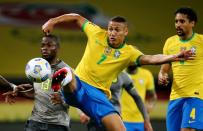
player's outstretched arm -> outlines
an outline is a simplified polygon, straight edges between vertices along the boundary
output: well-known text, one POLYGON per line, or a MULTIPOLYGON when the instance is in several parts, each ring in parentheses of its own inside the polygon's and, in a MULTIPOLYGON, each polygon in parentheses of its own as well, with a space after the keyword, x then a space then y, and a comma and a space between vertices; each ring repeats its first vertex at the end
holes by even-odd
POLYGON ((42 27, 42 31, 46 34, 50 34, 48 33, 52 32, 53 29, 56 24, 64 22, 69 22, 74 21, 78 26, 82 28, 82 26, 86 19, 80 15, 75 13, 68 13, 70 14, 66 14, 53 18, 50 19, 46 22, 45 23, 42 27))
POLYGON ((15 86, 15 87, 13 91, 9 91, 1 95, 5 96, 5 102, 8 103, 15 103, 15 100, 16 96, 21 95, 19 96, 23 96, 27 98, 32 99, 34 98, 34 90, 32 85, 28 84, 22 84, 15 86))
POLYGON ((140 57, 139 62, 142 65, 154 65, 158 64, 157 65, 161 64, 168 63, 176 61, 186 60, 190 60, 194 59, 195 55, 196 54, 193 54, 191 50, 187 50, 185 51, 181 51, 180 53, 172 55, 165 55, 161 54, 153 55, 144 55, 140 57))

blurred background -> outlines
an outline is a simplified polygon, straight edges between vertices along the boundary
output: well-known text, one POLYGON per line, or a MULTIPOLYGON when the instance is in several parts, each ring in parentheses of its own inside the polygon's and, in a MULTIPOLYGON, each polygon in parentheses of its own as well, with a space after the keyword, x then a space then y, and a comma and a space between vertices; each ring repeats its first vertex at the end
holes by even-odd
MULTIPOLYGON (((147 0, 113 0, 109 1, 105 0, 57 0, 59 1, 51 0, 35 0, 31 1, 23 0, 0 0, 0 74, 13 83, 18 84, 27 82, 24 71, 25 69, 25 64, 31 59, 35 57, 40 57, 40 42, 43 34, 41 30, 41 25, 50 18, 66 13, 74 12, 80 14, 106 29, 108 19, 116 15, 124 16, 129 22, 129 30, 128 42, 138 47, 144 54, 155 54, 162 53, 162 49, 165 41, 170 36, 175 34, 174 21, 174 11, 178 8, 184 6, 192 7, 197 12, 199 20, 195 28, 196 32, 202 33, 203 25, 203 10, 202 6, 203 2, 200 0, 195 0, 191 1, 187 0, 155 0, 151 1, 147 0)), ((61 40, 61 45, 60 58, 74 68, 76 67, 82 56, 86 45, 86 36, 72 23, 70 27, 65 24, 62 24, 57 26, 56 30, 54 30, 54 34, 58 35, 61 40)), ((14 105, 4 104, 4 98, 1 94, 4 92, 3 87, 0 86, 0 131, 22 130, 25 122, 31 113, 32 107, 32 101, 20 98, 14 105)), ((154 110, 150 114, 153 126, 155 131, 165 131, 165 119, 166 111, 170 90, 170 83, 168 87, 161 87, 157 85, 157 76, 160 66, 144 66, 153 72, 155 80, 158 97, 158 101, 154 110)), ((79 130, 81 131, 85 131, 84 125, 79 124, 77 113, 74 108, 71 108, 70 114, 72 118, 72 130, 75 131, 79 130)))

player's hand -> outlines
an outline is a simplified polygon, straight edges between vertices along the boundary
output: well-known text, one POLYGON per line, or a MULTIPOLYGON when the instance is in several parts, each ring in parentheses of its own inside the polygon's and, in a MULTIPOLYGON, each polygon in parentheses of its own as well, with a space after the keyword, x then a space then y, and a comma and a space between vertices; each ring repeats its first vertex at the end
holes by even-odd
POLYGON ((149 120, 145 120, 144 123, 144 127, 145 131, 153 131, 153 129, 149 120))
POLYGON ((153 110, 154 106, 154 104, 149 102, 146 102, 145 107, 146 105, 147 112, 149 113, 153 110))
POLYGON ((167 86, 169 83, 169 78, 167 73, 162 73, 160 72, 158 76, 158 84, 163 86, 167 86))
POLYGON ((90 120, 90 117, 88 116, 84 113, 80 113, 79 118, 80 116, 80 122, 83 124, 88 124, 90 120))
POLYGON ((15 98, 17 97, 18 93, 26 90, 32 88, 32 85, 28 84, 21 84, 17 86, 16 86, 13 91, 9 91, 7 92, 2 94, 4 97, 5 95, 5 102, 10 104, 15 103, 15 98))
POLYGON ((49 19, 42 27, 42 31, 46 34, 44 35, 49 35, 51 31, 52 31, 54 26, 54 22, 53 18, 51 19, 49 19))
POLYGON ((190 49, 191 50, 184 50, 179 53, 175 55, 174 60, 174 61, 178 61, 189 60, 193 60, 196 55, 195 52, 190 49))
POLYGON ((52 104, 53 102, 54 106, 56 104, 62 104, 63 102, 63 101, 59 92, 53 92, 55 93, 51 94, 51 98, 50 99, 52 104))
POLYGON ((17 95, 18 94, 14 93, 14 91, 9 91, 7 92, 2 94, 4 97, 5 95, 5 102, 11 104, 15 103, 15 99, 17 95))

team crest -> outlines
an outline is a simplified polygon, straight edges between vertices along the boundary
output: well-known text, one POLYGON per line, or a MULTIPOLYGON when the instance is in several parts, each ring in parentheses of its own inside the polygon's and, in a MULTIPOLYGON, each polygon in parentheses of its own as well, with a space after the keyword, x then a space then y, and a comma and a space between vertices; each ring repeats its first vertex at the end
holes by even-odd
POLYGON ((111 54, 112 48, 110 47, 106 47, 104 51, 104 54, 107 55, 111 54))
POLYGON ((119 58, 121 54, 119 50, 115 50, 114 56, 115 58, 119 58))
POLYGON ((194 46, 192 46, 191 49, 190 49, 193 55, 196 54, 196 47, 194 46))
POLYGON ((144 84, 144 80, 143 79, 139 79, 139 82, 142 86, 144 84))

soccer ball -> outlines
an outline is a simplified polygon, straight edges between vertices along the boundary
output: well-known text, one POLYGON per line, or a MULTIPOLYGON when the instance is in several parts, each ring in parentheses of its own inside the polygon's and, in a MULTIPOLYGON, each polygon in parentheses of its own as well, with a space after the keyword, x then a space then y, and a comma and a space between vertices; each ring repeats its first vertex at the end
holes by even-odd
POLYGON ((45 81, 49 78, 51 77, 51 67, 49 63, 45 59, 41 58, 34 58, 32 59, 26 64, 25 73, 28 79, 33 82, 41 82, 45 81))

